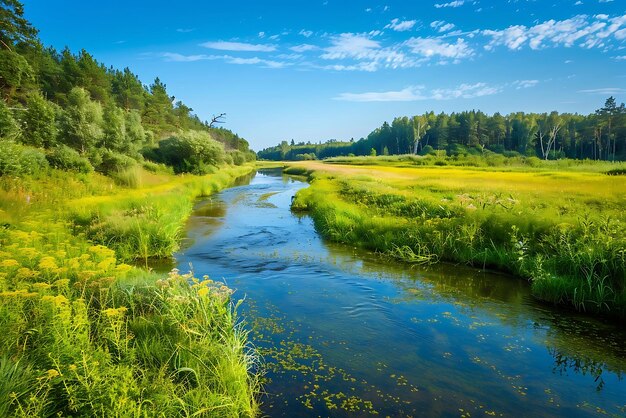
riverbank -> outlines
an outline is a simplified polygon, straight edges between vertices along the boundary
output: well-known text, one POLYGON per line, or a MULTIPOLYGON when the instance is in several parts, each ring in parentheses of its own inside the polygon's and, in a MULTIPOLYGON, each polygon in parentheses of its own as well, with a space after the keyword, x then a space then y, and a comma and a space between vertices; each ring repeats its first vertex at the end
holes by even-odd
POLYGON ((207 196, 234 183, 237 178, 252 173, 255 168, 250 165, 241 167, 225 167, 208 176, 174 176, 165 172, 142 172, 131 188, 118 185, 110 178, 95 174, 77 174, 53 170, 39 177, 0 178, 0 345, 0 416, 95 415, 116 416, 255 416, 258 410, 257 400, 258 382, 252 371, 256 358, 247 345, 246 333, 238 326, 230 289, 205 277, 198 278, 175 271, 164 277, 127 264, 139 257, 145 264, 150 258, 169 256, 177 249, 183 225, 198 197, 207 196))
POLYGON ((609 315, 623 319, 626 314, 626 226, 625 201, 626 177, 606 175, 599 164, 575 165, 568 167, 462 167, 416 166, 406 162, 384 162, 380 159, 370 159, 368 164, 360 157, 352 166, 349 159, 331 164, 316 162, 289 163, 288 174, 309 175, 310 187, 297 193, 292 209, 309 211, 318 230, 328 239, 366 248, 409 263, 455 262, 507 272, 531 280, 533 296, 545 301, 587 312, 609 315))

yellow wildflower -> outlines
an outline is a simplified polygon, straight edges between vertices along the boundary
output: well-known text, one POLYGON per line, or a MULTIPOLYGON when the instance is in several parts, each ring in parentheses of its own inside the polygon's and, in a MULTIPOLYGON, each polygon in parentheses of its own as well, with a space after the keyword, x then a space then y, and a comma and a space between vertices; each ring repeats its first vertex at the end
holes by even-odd
POLYGON ((200 297, 205 297, 209 292, 209 291, 208 287, 203 287, 199 289, 198 292, 197 292, 200 297))
POLYGON ((125 307, 122 307, 118 308, 109 308, 102 311, 106 316, 110 318, 118 316, 123 316, 127 310, 127 308, 125 307))
POLYGON ((49 379, 51 379, 56 377, 60 375, 60 374, 58 371, 54 369, 49 369, 46 374, 49 379))
POLYGON ((0 267, 14 267, 19 266, 19 262, 17 260, 11 259, 7 259, 0 262, 0 267))
POLYGON ((39 268, 43 270, 47 270, 58 269, 55 258, 48 256, 44 257, 42 257, 39 262, 39 268))

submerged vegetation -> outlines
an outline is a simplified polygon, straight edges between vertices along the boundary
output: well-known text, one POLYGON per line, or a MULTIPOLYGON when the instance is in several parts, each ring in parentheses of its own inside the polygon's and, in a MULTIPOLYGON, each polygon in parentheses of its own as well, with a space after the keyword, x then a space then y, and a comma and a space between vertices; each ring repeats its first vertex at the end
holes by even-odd
POLYGON ((570 164, 566 161, 541 163, 535 168, 527 166, 465 167, 416 166, 399 157, 344 159, 341 164, 301 163, 287 169, 295 174, 309 174, 312 186, 299 192, 292 206, 293 210, 309 210, 319 231, 331 240, 358 245, 410 263, 428 263, 441 260, 461 263, 508 272, 531 280, 533 294, 543 300, 589 312, 604 313, 623 318, 626 314, 626 218, 624 213, 626 180, 623 176, 607 174, 611 170, 623 170, 624 166, 607 163, 570 164), (358 167, 344 165, 353 161, 358 167))

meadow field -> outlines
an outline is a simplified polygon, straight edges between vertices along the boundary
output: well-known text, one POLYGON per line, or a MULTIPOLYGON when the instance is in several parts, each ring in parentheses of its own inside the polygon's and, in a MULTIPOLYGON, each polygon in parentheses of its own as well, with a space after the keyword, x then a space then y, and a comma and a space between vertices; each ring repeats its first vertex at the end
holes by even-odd
POLYGON ((223 168, 211 175, 173 175, 165 169, 149 171, 139 168, 127 179, 114 179, 95 173, 83 174, 52 170, 33 176, 0 176, 0 416, 202 416, 235 417, 256 415, 258 386, 255 372, 257 359, 247 344, 246 334, 236 316, 236 303, 230 289, 206 276, 197 279, 192 273, 174 271, 160 276, 138 266, 155 257, 169 257, 178 247, 184 223, 198 197, 210 195, 253 171, 253 165, 223 168))
POLYGON ((311 185, 297 194, 292 209, 310 211, 318 230, 328 239, 370 249, 407 263, 431 263, 441 261, 467 264, 484 269, 494 269, 528 279, 532 285, 532 292, 538 299, 586 312, 624 318, 626 314, 626 190, 625 164, 619 163, 563 160, 543 162, 536 158, 505 159, 496 162, 478 158, 430 160, 417 156, 339 158, 318 162, 288 163, 285 173, 308 176, 311 185))

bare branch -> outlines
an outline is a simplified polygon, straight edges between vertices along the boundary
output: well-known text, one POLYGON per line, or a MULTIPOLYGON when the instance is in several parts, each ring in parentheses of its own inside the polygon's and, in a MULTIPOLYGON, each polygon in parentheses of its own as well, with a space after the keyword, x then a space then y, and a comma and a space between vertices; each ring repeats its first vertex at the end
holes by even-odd
POLYGON ((226 116, 226 113, 222 113, 216 116, 214 114, 213 116, 210 123, 209 124, 209 128, 213 128, 214 123, 215 124, 222 123, 226 123, 222 120, 219 120, 226 116))

